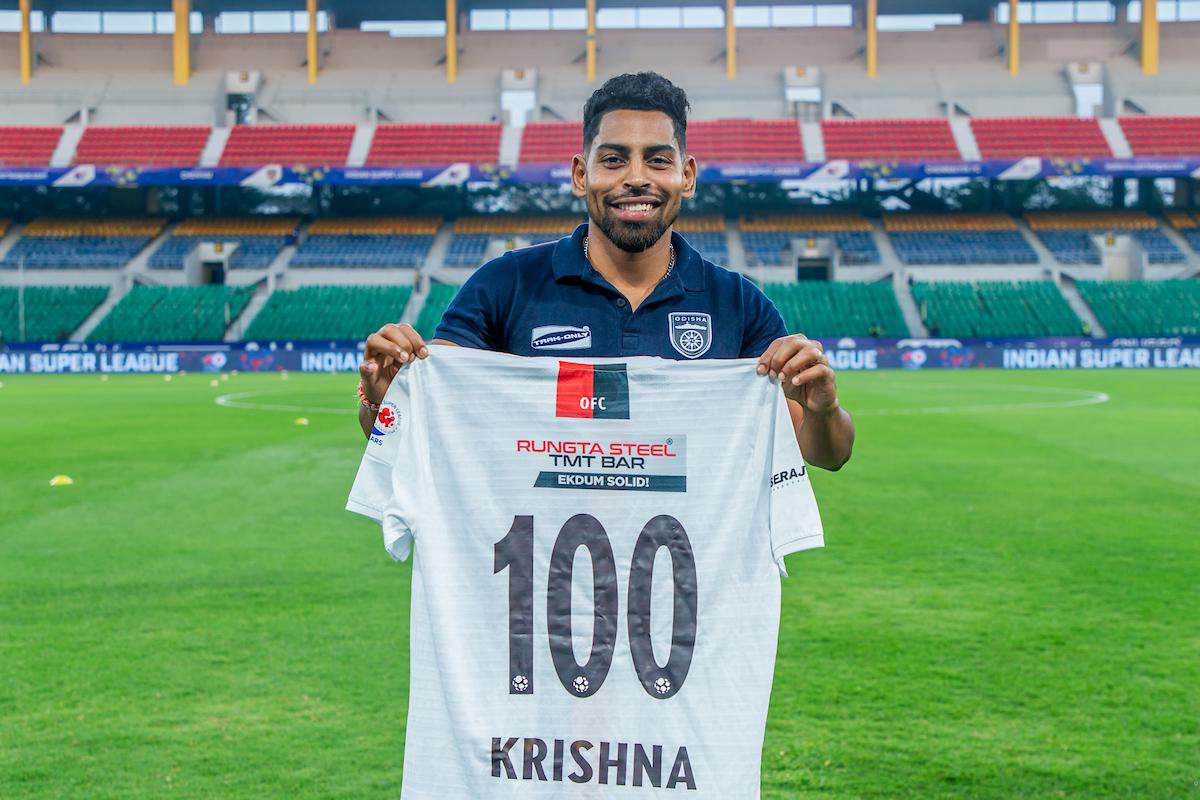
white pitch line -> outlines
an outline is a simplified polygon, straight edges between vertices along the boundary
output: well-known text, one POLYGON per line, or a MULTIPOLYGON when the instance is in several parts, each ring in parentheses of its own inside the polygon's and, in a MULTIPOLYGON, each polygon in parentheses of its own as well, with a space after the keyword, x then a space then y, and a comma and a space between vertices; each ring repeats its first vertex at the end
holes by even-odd
MULTIPOLYGON (((1002 384, 983 384, 991 387, 1036 393, 1051 394, 1071 393, 1084 395, 1067 400, 1020 403, 996 403, 953 406, 942 406, 920 407, 905 409, 863 409, 855 412, 853 416, 880 416, 964 413, 1050 409, 1087 406, 1107 403, 1111 398, 1107 393, 1089 390, 1002 384)), ((961 386, 925 384, 920 388, 948 388, 961 389, 961 386)))
POLYGON ((241 399, 259 396, 279 394, 278 392, 251 391, 222 395, 215 398, 215 403, 220 406, 244 410, 334 414, 357 414, 357 410, 353 407, 345 408, 331 408, 276 404, 245 403, 241 399))

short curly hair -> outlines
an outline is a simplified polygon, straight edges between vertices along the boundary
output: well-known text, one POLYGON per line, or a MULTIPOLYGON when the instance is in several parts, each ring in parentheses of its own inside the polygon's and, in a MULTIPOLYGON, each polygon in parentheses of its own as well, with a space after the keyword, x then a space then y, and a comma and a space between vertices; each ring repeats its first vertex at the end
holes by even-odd
POLYGON ((685 91, 660 74, 650 71, 622 74, 609 79, 593 93, 584 106, 583 144, 585 155, 595 139, 603 114, 617 110, 656 111, 666 114, 673 121, 675 137, 681 153, 685 151, 686 141, 687 113, 690 106, 685 91))

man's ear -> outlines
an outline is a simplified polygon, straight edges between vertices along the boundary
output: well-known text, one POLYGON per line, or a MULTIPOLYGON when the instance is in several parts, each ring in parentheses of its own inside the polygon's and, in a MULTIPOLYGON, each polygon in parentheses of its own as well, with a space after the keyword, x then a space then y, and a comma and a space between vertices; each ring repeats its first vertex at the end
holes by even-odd
POLYGON ((685 198, 692 198, 695 194, 697 186, 698 166, 696 159, 693 156, 687 155, 684 161, 684 183, 682 195, 685 198))
POLYGON ((585 156, 581 154, 573 155, 571 167, 572 191, 575 196, 581 198, 586 196, 586 161, 585 156))

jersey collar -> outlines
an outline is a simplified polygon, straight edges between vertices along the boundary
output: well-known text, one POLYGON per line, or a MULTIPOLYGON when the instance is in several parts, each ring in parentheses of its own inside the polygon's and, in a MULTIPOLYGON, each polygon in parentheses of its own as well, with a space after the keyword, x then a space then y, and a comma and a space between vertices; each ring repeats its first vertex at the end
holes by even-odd
MULTIPOLYGON (((589 226, 585 223, 578 226, 571 236, 559 240, 555 247, 552 258, 553 275, 558 283, 568 279, 577 279, 608 286, 608 282, 594 270, 583 254, 582 242, 589 226)), ((676 265, 671 275, 664 281, 664 285, 673 284, 687 291, 703 291, 705 287, 705 272, 701 256, 676 232, 672 232, 672 241, 676 254, 676 265)))

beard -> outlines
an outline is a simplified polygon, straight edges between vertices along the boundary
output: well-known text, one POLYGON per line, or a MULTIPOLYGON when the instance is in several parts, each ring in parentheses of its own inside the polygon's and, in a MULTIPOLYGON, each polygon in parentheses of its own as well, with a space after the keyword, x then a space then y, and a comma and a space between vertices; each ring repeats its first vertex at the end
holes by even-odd
POLYGON ((676 221, 679 211, 677 207, 672 214, 669 209, 643 222, 627 222, 619 219, 611 207, 606 203, 602 203, 598 209, 592 209, 591 217, 604 235, 620 249, 629 253, 640 253, 657 243, 676 221))

